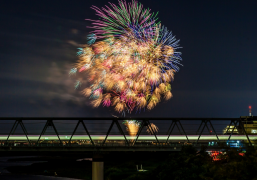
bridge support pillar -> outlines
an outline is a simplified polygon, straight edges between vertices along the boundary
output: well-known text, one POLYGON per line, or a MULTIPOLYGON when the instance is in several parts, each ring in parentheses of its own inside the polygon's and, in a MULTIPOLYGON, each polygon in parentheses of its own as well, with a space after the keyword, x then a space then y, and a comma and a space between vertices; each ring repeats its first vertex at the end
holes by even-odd
POLYGON ((92 180, 104 180, 104 165, 103 156, 100 154, 95 154, 93 155, 92 168, 92 180))

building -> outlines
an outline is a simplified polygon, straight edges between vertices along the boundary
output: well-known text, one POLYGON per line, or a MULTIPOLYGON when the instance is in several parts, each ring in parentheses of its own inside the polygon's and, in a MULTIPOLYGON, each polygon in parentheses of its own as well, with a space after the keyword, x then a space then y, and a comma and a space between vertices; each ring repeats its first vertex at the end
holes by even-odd
POLYGON ((230 134, 232 133, 233 134, 239 134, 238 127, 236 127, 234 128, 234 125, 229 125, 231 126, 227 126, 223 131, 224 136, 225 135, 230 134), (233 131, 233 133, 231 132, 233 131), (233 130, 234 129, 234 132, 233 130))
POLYGON ((235 128, 234 125, 227 126, 223 129, 223 133, 224 135, 227 134, 245 134, 244 131, 249 135, 257 135, 257 116, 242 116, 240 117, 241 121, 241 125, 237 124, 237 125, 235 128), (243 131, 242 127, 243 125, 244 129, 243 131), (233 133, 231 132, 233 131, 233 133), (233 130, 234 129, 234 132, 233 130))
MULTIPOLYGON (((240 119, 241 117, 241 121, 243 126, 245 130, 248 135, 253 135, 255 134, 256 136, 257 132, 257 116, 241 116, 240 119)), ((243 129, 239 127, 238 126, 239 132, 240 134, 244 134, 243 129)))

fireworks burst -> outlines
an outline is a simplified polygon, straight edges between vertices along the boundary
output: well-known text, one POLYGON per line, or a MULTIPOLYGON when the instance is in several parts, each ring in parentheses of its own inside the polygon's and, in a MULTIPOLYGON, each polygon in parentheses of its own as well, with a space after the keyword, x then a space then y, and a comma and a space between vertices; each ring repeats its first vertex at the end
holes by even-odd
MULTIPOLYGON (((181 53, 176 51, 179 47, 179 40, 176 40, 175 36, 157 21, 156 15, 148 9, 144 9, 142 5, 133 0, 130 4, 123 1, 119 1, 119 6, 110 3, 111 7, 107 7, 101 9, 94 6, 92 7, 100 18, 100 20, 92 20, 94 31, 88 37, 88 44, 85 48, 80 48, 78 53, 79 59, 69 73, 72 74, 79 72, 84 74, 86 81, 92 84, 81 92, 92 99, 92 105, 96 107, 102 104, 104 106, 114 106, 115 110, 121 113, 129 112, 130 113, 134 110, 139 111, 146 108, 150 110, 154 108, 162 99, 169 100, 172 96, 170 82, 174 79, 174 75, 179 69, 181 58, 181 53), (96 41, 96 38, 103 38, 102 40, 96 41)), ((78 88, 82 82, 77 82, 75 86, 78 88)))
POLYGON ((126 3, 126 1, 119 0, 119 7, 112 3, 109 3, 111 7, 106 6, 101 8, 101 9, 95 6, 91 7, 96 11, 96 15, 101 19, 97 20, 86 19, 92 21, 93 26, 89 27, 94 29, 93 33, 97 34, 101 38, 105 38, 109 36, 122 36, 126 31, 130 31, 134 29, 138 29, 137 33, 147 32, 150 31, 154 24, 159 24, 156 23, 157 17, 156 19, 157 14, 151 13, 151 9, 144 9, 142 4, 138 3, 134 0, 130 3, 126 3))
POLYGON ((139 122, 135 120, 127 120, 123 121, 123 123, 126 127, 126 129, 129 133, 131 136, 135 136, 136 135, 138 131, 140 126, 140 122, 139 122))
POLYGON ((159 128, 154 124, 152 123, 151 122, 149 126, 151 127, 147 127, 147 131, 149 134, 153 134, 157 132, 158 132, 159 128))

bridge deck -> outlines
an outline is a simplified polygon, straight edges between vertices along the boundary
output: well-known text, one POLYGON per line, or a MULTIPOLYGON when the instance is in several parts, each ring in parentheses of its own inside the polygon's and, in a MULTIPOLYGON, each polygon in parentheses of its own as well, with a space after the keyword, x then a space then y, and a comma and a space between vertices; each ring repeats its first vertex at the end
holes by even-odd
MULTIPOLYGON (((27 141, 27 139, 25 135, 12 135, 9 137, 9 141, 27 141)), ((138 141, 155 141, 156 139, 154 135, 141 135, 138 137, 138 141)), ((199 141, 216 141, 217 139, 216 135, 201 135, 199 141)), ((177 141, 181 140, 182 141, 186 141, 187 139, 185 135, 170 135, 169 140, 170 141, 177 141)), ((109 135, 106 140, 113 141, 118 141, 125 140, 124 136, 122 135, 109 135)), ((59 140, 57 136, 58 135, 45 135, 41 136, 40 140, 59 140)), ((73 135, 72 140, 90 140, 88 135, 73 135)), ((229 140, 247 140, 247 139, 246 135, 232 135, 229 140)), ((96 141, 100 141, 105 139, 107 135, 91 135, 92 140, 96 141)), ((157 139, 160 141, 166 141, 168 137, 168 135, 156 135, 157 139)), ((187 135, 188 139, 192 141, 199 139, 199 135, 187 135)), ((28 135, 29 140, 33 141, 37 141, 39 137, 39 135, 28 135)), ((218 135, 219 140, 224 141, 228 140, 228 139, 230 135, 218 135)), ((67 141, 70 139, 71 135, 59 135, 60 139, 64 141, 67 140, 67 141)), ((7 139, 8 135, 0 135, 0 141, 4 141, 7 139)), ((249 139, 252 140, 257 140, 257 135, 248 135, 249 139)), ((136 138, 133 136, 126 135, 127 140, 132 140, 136 138)))

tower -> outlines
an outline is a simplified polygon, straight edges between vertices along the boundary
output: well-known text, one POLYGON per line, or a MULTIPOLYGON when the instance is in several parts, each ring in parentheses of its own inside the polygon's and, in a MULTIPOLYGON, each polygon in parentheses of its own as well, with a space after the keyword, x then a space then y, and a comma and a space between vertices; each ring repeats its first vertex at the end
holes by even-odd
POLYGON ((251 111, 251 106, 249 106, 249 116, 252 116, 251 111))

